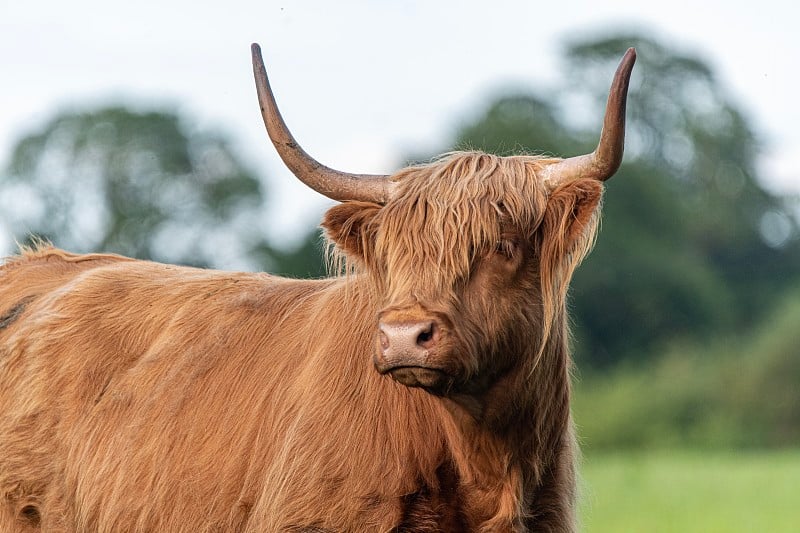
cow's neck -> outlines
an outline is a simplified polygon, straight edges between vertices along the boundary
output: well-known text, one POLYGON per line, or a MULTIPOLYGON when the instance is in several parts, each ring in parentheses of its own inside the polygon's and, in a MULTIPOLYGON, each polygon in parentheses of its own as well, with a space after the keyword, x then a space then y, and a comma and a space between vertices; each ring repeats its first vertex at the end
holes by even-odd
MULTIPOLYGON (((501 377, 481 395, 463 395, 442 401, 449 413, 447 428, 449 447, 462 482, 470 487, 466 492, 472 500, 467 506, 474 509, 484 508, 493 530, 522 529, 523 516, 531 507, 537 491, 545 482, 545 477, 559 459, 560 451, 569 445, 569 358, 566 343, 566 332, 563 327, 557 327, 535 371, 525 368, 516 369, 501 377)), ((533 354, 520 354, 520 360, 533 360, 533 354)))
POLYGON ((491 384, 474 391, 460 392, 443 401, 455 424, 465 436, 490 435, 508 442, 512 446, 520 445, 527 450, 529 437, 540 438, 546 434, 563 430, 564 423, 559 422, 568 419, 570 391, 569 371, 571 363, 566 341, 567 334, 562 321, 558 321, 541 357, 537 358, 534 345, 524 349, 532 352, 516 354, 511 359, 529 362, 539 359, 534 368, 523 366, 512 369, 495 379, 491 384))

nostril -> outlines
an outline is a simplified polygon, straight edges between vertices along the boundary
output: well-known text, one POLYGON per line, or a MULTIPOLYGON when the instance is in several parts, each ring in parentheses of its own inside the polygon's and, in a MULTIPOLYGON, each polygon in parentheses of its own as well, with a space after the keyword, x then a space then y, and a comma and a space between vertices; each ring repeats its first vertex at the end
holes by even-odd
POLYGON ((386 333, 381 328, 379 335, 380 346, 383 351, 385 351, 389 349, 390 343, 389 339, 386 333))
POLYGON ((430 348, 434 345, 435 341, 436 326, 435 323, 431 322, 418 335, 416 341, 417 345, 424 348, 430 348))

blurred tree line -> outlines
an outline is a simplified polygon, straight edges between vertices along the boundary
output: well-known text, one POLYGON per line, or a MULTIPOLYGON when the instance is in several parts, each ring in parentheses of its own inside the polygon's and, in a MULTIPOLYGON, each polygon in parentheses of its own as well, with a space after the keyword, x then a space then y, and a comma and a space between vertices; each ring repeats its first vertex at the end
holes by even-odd
POLYGON ((204 267, 256 269, 297 276, 320 276, 325 272, 318 258, 319 235, 312 231, 296 250, 284 250, 265 240, 264 217, 267 195, 264 182, 242 163, 225 138, 218 133, 195 131, 173 112, 165 111, 138 112, 118 106, 83 112, 62 112, 40 130, 20 140, 11 154, 10 165, 0 183, 0 212, 19 240, 44 239, 66 249, 82 252, 105 251, 139 258, 204 267))
MULTIPOLYGON (((628 129, 625 163, 608 185, 599 242, 573 281, 572 296, 576 354, 587 383, 578 389, 578 421, 587 421, 589 436, 599 445, 642 445, 672 435, 685 442, 715 435, 726 442, 742 444, 790 442, 800 436, 800 406, 795 388, 800 379, 800 341, 796 333, 800 309, 789 300, 800 295, 800 236, 795 203, 766 191, 756 165, 761 146, 745 113, 727 94, 706 62, 641 36, 629 35, 569 43, 562 61, 565 83, 548 92, 521 91, 496 98, 481 115, 462 127, 450 149, 468 148, 503 154, 542 153, 566 156, 589 152, 596 144, 611 75, 625 48, 634 45, 639 53, 628 101, 628 129), (647 424, 654 412, 661 413, 658 423, 647 424)), ((194 131, 172 112, 136 112, 119 107, 80 113, 66 112, 18 143, 0 183, 0 216, 21 239, 33 234, 75 251, 101 250, 169 262, 230 269, 232 256, 250 268, 303 277, 324 275, 320 232, 311 229, 297 249, 283 250, 264 238, 265 183, 243 164, 221 135, 194 131)))

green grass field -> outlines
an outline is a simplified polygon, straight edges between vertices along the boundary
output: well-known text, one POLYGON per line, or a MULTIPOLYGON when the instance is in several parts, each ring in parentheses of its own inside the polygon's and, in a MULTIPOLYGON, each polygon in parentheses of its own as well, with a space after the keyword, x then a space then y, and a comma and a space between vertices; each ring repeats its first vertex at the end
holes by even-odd
POLYGON ((589 453, 583 458, 581 515, 582 531, 589 533, 613 532, 618 533, 632 532, 653 533, 679 532, 726 533, 749 532, 767 533, 800 532, 800 451, 751 453, 747 452, 677 452, 661 451, 649 453, 634 452, 609 454, 589 453))

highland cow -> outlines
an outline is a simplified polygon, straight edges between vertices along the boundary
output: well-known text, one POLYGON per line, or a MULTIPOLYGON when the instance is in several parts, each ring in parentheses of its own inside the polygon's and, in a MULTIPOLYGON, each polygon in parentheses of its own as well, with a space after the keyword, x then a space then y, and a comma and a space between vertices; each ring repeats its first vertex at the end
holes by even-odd
POLYGON ((342 272, 328 279, 294 280, 263 274, 221 272, 160 264, 101 254, 75 255, 45 245, 26 249, 0 266, 0 528, 3 532, 430 531, 572 531, 575 527, 575 441, 570 413, 570 361, 565 297, 571 274, 594 242, 604 181, 616 171, 622 159, 626 93, 636 53, 627 51, 613 81, 599 144, 594 153, 567 159, 460 152, 386 176, 352 175, 321 166, 298 146, 278 113, 256 44, 252 48, 259 101, 270 138, 288 167, 308 186, 340 202, 325 214, 322 225, 343 264, 342 272))

